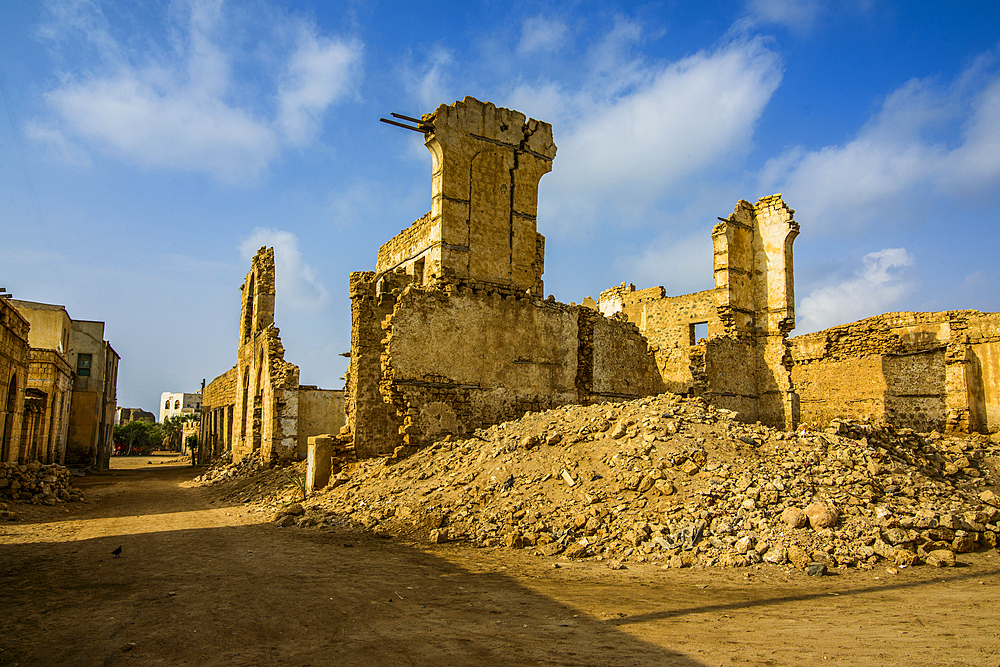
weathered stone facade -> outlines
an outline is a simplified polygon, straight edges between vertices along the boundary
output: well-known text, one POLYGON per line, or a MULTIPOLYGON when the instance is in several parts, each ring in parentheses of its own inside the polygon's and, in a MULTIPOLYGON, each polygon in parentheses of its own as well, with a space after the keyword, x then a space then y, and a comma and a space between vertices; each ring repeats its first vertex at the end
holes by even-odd
POLYGON ((98 321, 72 320, 68 356, 70 367, 75 368, 65 458, 66 464, 86 464, 101 470, 109 469, 113 438, 112 432, 116 410, 116 391, 119 356, 107 341, 103 339, 105 323, 98 321))
POLYGON ((792 378, 800 397, 802 421, 823 423, 835 418, 870 419, 877 422, 924 431, 933 429, 972 432, 989 432, 1000 429, 1000 314, 965 310, 928 313, 889 313, 790 339, 794 364, 792 378))
POLYGON ((543 300, 544 239, 536 230, 537 193, 540 176, 549 171, 556 152, 550 125, 469 97, 424 116, 425 142, 433 157, 432 210, 380 248, 375 272, 357 272, 350 275, 352 307, 351 367, 346 378, 348 420, 357 456, 388 455, 401 446, 416 447, 448 434, 460 434, 539 410, 566 404, 639 397, 662 391, 663 386, 646 342, 632 324, 606 318, 589 308, 543 300))
POLYGON ((29 323, 16 309, 11 306, 6 298, 0 298, 0 462, 16 462, 20 459, 25 398, 29 367, 29 323))
POLYGON ((299 387, 299 367, 284 360, 284 348, 273 321, 275 297, 273 248, 261 247, 256 254, 243 284, 237 365, 204 387, 199 397, 202 416, 198 433, 202 460, 230 451, 236 462, 257 450, 264 461, 306 458, 305 439, 312 435, 337 431, 344 422, 341 391, 323 390, 313 386, 299 387))
POLYGON ((237 397, 238 375, 236 366, 216 378, 202 389, 202 416, 200 423, 199 441, 204 456, 208 458, 219 456, 232 450, 234 421, 237 397))
POLYGON ((25 424, 28 428, 22 443, 21 458, 26 461, 39 461, 47 464, 64 462, 69 426, 74 375, 69 363, 68 351, 71 336, 72 322, 64 306, 11 299, 10 303, 23 315, 30 325, 29 333, 30 359, 25 424))
POLYGON ((792 246, 800 227, 778 194, 762 198, 755 204, 740 200, 733 213, 713 229, 715 289, 669 298, 662 286, 635 291, 635 286, 623 284, 602 292, 596 306, 607 317, 620 312, 635 324, 654 348, 657 366, 667 389, 675 393, 701 395, 717 406, 738 411, 741 419, 790 428, 798 422, 798 403, 790 375, 791 359, 786 336, 794 327, 794 286, 792 246), (704 324, 706 335, 701 341, 695 340, 697 327, 704 324))
POLYGON ((148 423, 156 423, 156 417, 153 413, 137 408, 123 408, 119 407, 116 412, 116 426, 124 426, 134 421, 144 421, 148 423))

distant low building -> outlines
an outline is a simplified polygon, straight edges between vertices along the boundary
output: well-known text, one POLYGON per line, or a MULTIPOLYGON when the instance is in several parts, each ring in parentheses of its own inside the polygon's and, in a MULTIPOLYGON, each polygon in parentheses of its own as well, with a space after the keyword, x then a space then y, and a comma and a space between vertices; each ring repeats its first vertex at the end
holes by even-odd
POLYGON ((159 422, 162 423, 171 418, 201 411, 202 401, 202 396, 200 392, 192 393, 183 393, 165 392, 161 394, 159 416, 159 422))
POLYGON ((117 408, 116 412, 115 423, 116 426, 124 426, 134 421, 144 421, 150 423, 155 423, 156 417, 153 413, 137 408, 117 408))

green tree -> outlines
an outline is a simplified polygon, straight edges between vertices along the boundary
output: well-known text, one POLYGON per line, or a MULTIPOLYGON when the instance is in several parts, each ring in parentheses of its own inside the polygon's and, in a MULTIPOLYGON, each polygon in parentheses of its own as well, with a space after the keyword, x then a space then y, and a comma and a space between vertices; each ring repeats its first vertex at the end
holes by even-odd
POLYGON ((144 421, 134 421, 122 426, 115 427, 113 434, 114 442, 125 446, 125 454, 131 454, 140 451, 148 451, 151 447, 152 443, 151 430, 152 425, 144 421))
POLYGON ((184 418, 181 416, 175 416, 164 421, 161 425, 161 429, 163 434, 162 443, 163 447, 169 450, 174 450, 179 451, 181 448, 181 441, 184 418))

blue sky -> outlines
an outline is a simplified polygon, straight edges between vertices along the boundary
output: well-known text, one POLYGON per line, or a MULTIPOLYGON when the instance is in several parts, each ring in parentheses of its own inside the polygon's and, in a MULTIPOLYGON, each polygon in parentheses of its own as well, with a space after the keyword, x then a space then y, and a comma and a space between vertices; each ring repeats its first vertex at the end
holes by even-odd
POLYGON ((289 360, 301 366, 301 383, 339 389, 351 336, 347 273, 373 269, 378 246, 430 209, 430 158, 419 135, 376 122, 392 111, 416 116, 469 94, 552 123, 559 155, 540 185, 538 230, 547 236, 545 288, 563 302, 577 302, 623 280, 680 294, 712 287, 710 229, 742 200, 781 192, 802 226, 795 248, 797 334, 892 310, 1000 309, 1000 274, 996 260, 1000 218, 1000 2, 774 0, 625 3, 555 2, 409 3, 182 0, 119 2, 6 0, 0 3, 0 231, 0 284, 22 299, 65 304, 73 318, 105 320, 108 339, 121 355, 118 405, 154 410, 161 391, 192 391, 236 362, 240 284, 256 247, 275 245, 278 271, 276 318, 289 360))

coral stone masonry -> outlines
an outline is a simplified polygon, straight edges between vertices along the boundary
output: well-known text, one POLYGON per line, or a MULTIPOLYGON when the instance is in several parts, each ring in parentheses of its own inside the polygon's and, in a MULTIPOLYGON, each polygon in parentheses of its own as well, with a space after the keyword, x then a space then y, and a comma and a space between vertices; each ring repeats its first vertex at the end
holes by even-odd
POLYGON ((544 238, 535 231, 539 180, 551 169, 556 150, 549 124, 468 97, 423 116, 427 146, 433 156, 432 210, 379 249, 375 272, 351 273, 352 323, 351 367, 347 379, 348 420, 357 456, 390 455, 400 447, 410 450, 450 434, 462 434, 534 411, 570 404, 646 396, 663 390, 652 354, 636 326, 603 317, 592 309, 543 299, 544 238))

